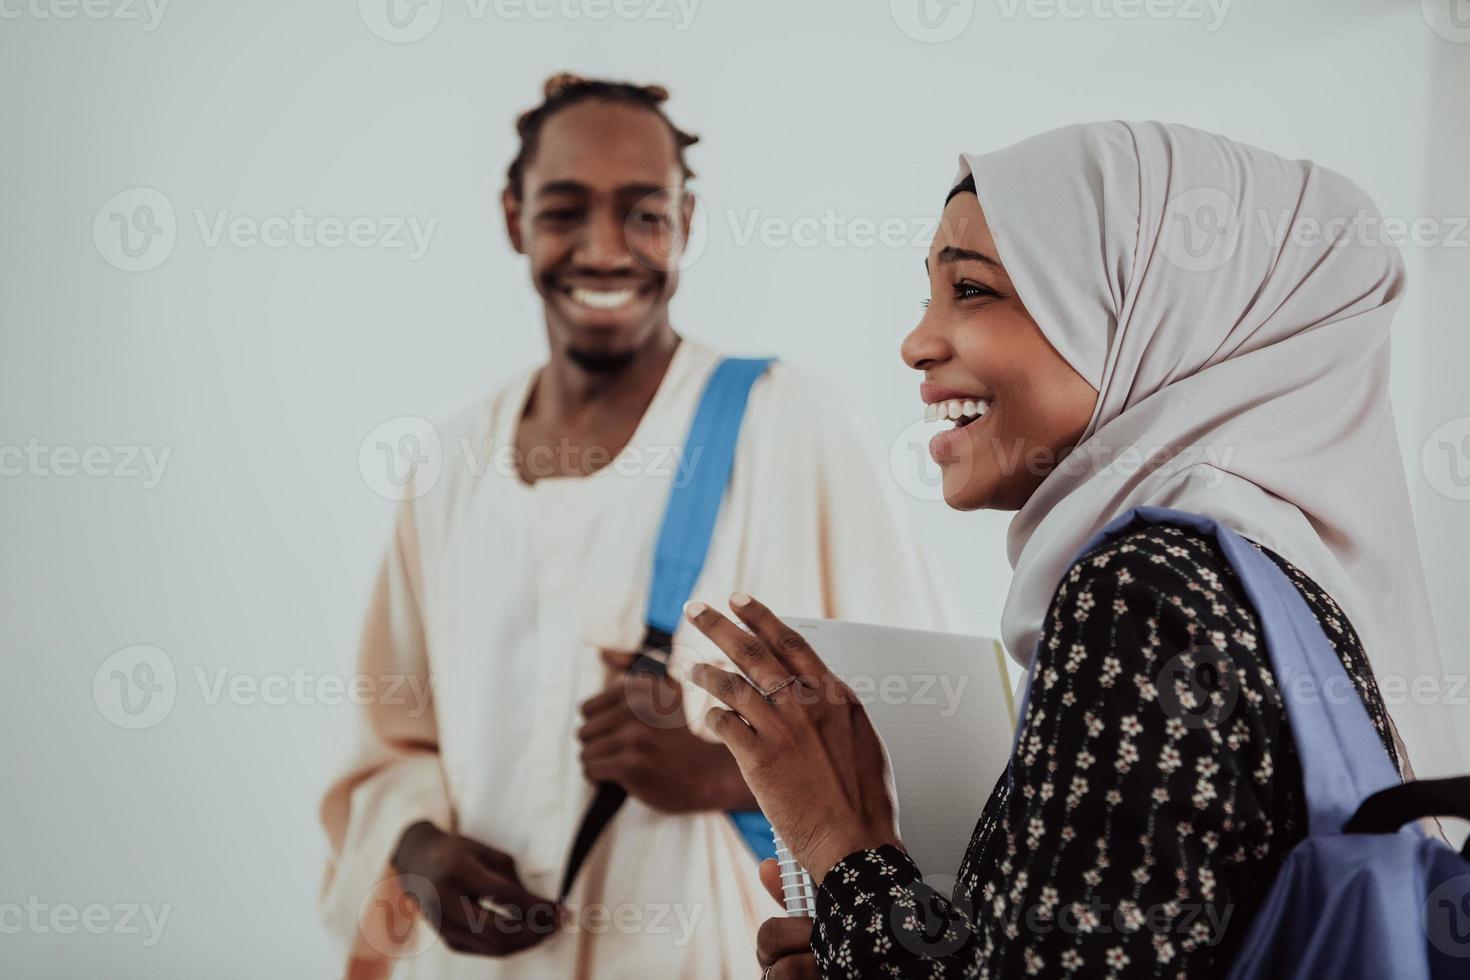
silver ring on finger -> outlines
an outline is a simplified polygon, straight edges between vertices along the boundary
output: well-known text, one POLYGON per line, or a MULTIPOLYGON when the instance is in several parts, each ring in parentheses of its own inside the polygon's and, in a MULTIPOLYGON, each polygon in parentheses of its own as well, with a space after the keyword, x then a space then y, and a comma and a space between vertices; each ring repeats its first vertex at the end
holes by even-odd
POLYGON ((788 677, 768 689, 764 689, 757 688, 758 692, 766 702, 772 703, 772 696, 781 690, 795 683, 798 678, 794 675, 788 675, 788 677))

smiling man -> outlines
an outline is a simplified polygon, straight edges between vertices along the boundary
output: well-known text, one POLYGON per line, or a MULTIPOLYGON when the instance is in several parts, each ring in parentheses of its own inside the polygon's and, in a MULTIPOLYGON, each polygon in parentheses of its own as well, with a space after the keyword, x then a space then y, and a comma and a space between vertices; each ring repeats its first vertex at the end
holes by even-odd
MULTIPOLYGON (((519 119, 520 151, 509 169, 502 201, 510 242, 529 262, 532 282, 543 301, 549 361, 499 387, 439 429, 446 445, 492 446, 496 462, 479 472, 451 457, 433 487, 417 488, 402 510, 372 597, 357 670, 365 676, 417 677, 430 707, 374 702, 359 712, 354 755, 322 805, 333 854, 323 892, 324 915, 351 946, 350 977, 382 976, 404 958, 413 977, 710 978, 755 975, 754 933, 772 907, 758 881, 756 857, 728 813, 755 805, 730 754, 701 727, 707 696, 682 680, 681 665, 724 657, 697 632, 673 634, 673 679, 626 674, 641 640, 656 537, 670 491, 689 475, 679 450, 719 354, 676 333, 669 312, 691 216, 685 149, 696 142, 663 114, 663 89, 558 76, 547 82, 544 103, 519 119), (553 904, 583 815, 598 783, 621 785, 629 798, 594 846, 563 906, 553 904)), ((849 414, 823 389, 778 362, 754 382, 697 592, 709 596, 740 590, 783 596, 786 615, 843 617, 922 627, 939 625, 937 597, 898 527, 849 414)))

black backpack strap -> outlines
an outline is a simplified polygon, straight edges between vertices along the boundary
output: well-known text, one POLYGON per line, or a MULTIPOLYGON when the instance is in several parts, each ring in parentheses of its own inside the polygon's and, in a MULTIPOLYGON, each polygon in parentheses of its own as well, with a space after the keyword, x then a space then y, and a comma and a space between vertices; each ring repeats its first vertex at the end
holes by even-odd
MULTIPOLYGON (((559 890, 558 902, 565 903, 578 872, 601 834, 626 801, 627 792, 622 786, 608 781, 597 785, 594 797, 584 815, 571 848, 559 890)), ((658 677, 665 676, 672 649, 672 634, 649 625, 646 630, 642 651, 628 670, 630 674, 646 673, 658 677)))
MULTIPOLYGON (((1369 796, 1343 827, 1343 833, 1387 834, 1395 832, 1409 822, 1429 817, 1453 817, 1470 821, 1470 775, 1432 780, 1419 780, 1391 787, 1369 796)), ((1470 861, 1470 840, 1460 854, 1470 861)))

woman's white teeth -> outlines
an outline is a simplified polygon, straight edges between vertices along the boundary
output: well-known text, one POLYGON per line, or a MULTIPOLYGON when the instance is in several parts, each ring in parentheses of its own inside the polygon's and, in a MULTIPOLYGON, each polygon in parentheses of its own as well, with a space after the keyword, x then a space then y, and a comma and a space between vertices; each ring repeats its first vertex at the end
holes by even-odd
POLYGON ((582 305, 601 310, 608 310, 617 308, 631 300, 635 294, 635 290, 630 288, 613 291, 574 287, 571 291, 571 296, 574 301, 582 305))
POLYGON ((926 404, 925 422, 935 422, 947 420, 960 421, 969 421, 984 415, 989 407, 989 402, 983 399, 950 399, 949 400, 926 404))

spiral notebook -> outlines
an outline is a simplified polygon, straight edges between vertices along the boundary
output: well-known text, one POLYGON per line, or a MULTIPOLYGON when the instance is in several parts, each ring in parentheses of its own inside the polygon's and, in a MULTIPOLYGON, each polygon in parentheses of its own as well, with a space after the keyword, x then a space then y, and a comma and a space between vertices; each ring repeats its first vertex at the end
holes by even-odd
POLYGON ((826 664, 856 692, 888 749, 897 791, 900 833, 906 848, 930 884, 952 883, 985 802, 1004 769, 1010 751, 1015 724, 1015 694, 1008 675, 1004 650, 999 642, 989 638, 887 627, 833 620, 791 618, 785 621, 801 633, 826 664))

